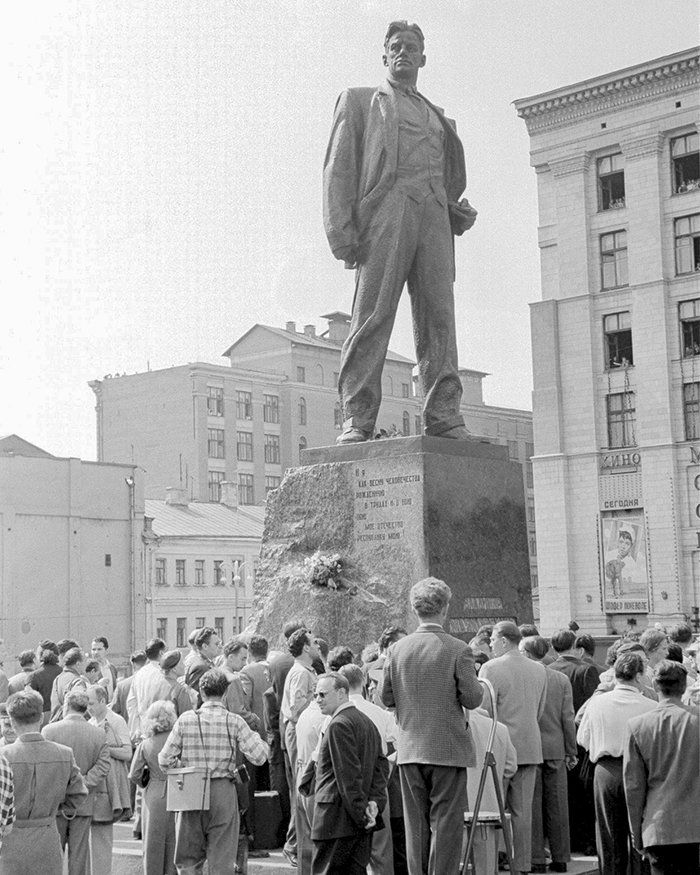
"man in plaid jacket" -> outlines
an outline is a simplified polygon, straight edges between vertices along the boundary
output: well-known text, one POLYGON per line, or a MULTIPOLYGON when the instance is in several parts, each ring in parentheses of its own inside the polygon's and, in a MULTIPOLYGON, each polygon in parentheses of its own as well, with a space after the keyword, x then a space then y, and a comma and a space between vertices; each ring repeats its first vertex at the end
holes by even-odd
POLYGON ((211 872, 220 875, 235 875, 239 833, 239 808, 233 773, 239 748, 254 765, 262 765, 269 756, 269 747, 256 732, 251 731, 241 717, 228 711, 221 701, 229 684, 226 676, 216 668, 203 673, 199 681, 199 692, 204 702, 198 711, 187 711, 179 717, 158 758, 162 768, 187 767, 206 768, 210 776, 210 806, 208 811, 182 811, 177 814, 175 862, 180 873, 195 872, 207 859, 211 872))
POLYGON ((466 767, 475 764, 475 752, 463 708, 474 709, 481 704, 482 690, 476 676, 471 648, 444 630, 452 591, 443 581, 427 577, 413 586, 410 593, 411 607, 421 623, 416 631, 395 643, 390 650, 384 669, 381 697, 386 706, 395 708, 399 730, 396 747, 403 799, 409 875, 422 875, 427 872, 451 875, 458 872, 466 798, 466 767))

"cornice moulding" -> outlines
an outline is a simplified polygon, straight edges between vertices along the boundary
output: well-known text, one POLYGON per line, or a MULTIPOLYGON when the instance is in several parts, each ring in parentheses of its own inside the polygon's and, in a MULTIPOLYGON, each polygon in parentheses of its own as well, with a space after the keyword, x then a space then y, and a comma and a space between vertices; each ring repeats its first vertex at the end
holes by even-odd
POLYGON ((518 116, 524 119, 529 134, 568 125, 589 116, 621 108, 630 104, 648 102, 665 94, 680 91, 700 83, 700 51, 697 47, 661 59, 528 98, 524 98, 514 102, 518 116))

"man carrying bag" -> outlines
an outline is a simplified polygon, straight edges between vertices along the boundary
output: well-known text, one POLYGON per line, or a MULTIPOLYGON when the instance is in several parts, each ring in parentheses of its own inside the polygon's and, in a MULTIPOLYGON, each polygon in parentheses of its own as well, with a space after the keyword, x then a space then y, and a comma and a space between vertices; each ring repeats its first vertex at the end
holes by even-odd
POLYGON ((226 676, 218 669, 210 669, 201 677, 199 688, 203 703, 199 710, 185 712, 178 719, 158 758, 161 766, 168 771, 168 809, 177 811, 175 862, 180 875, 190 875, 207 860, 211 871, 221 875, 234 875, 239 831, 239 810, 235 783, 239 778, 235 768, 236 754, 239 748, 254 765, 262 765, 269 756, 269 747, 256 732, 251 731, 242 718, 227 711, 221 701, 229 684, 226 676))

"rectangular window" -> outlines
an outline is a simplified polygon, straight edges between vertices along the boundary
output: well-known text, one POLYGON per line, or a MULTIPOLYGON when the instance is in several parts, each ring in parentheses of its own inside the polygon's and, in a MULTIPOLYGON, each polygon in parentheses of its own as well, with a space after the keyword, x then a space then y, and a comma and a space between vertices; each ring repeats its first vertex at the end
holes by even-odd
POLYGON ((297 382, 303 383, 307 382, 306 381, 305 367, 301 366, 297 366, 297 382))
POLYGON ((155 637, 161 639, 167 643, 167 618, 157 618, 156 623, 155 637))
POLYGON ((688 357, 696 355, 700 355, 700 298, 679 303, 679 317, 681 324, 683 357, 688 357))
POLYGON ((536 539, 534 538, 530 538, 529 540, 530 556, 535 557, 537 554, 536 539))
POLYGON ((250 505, 254 504, 254 479, 252 474, 244 474, 238 473, 238 496, 239 504, 244 505, 250 505))
POLYGON ((514 440, 507 440, 508 452, 510 460, 517 461, 519 460, 519 450, 518 441, 514 440))
POLYGON ((263 409, 263 418, 265 423, 279 423, 279 400, 278 396, 270 395, 264 395, 263 398, 264 402, 263 409))
POLYGON ((601 259, 601 281, 603 290, 627 286, 628 280, 626 231, 622 230, 601 235, 600 239, 601 259))
POLYGON ((527 518, 528 522, 533 523, 535 522, 535 508, 533 502, 528 502, 527 509, 527 518))
POLYGON ((213 416, 222 417, 224 414, 224 390, 220 387, 208 386, 207 409, 208 415, 213 416))
POLYGON ((700 437, 700 383, 696 382, 683 385, 683 391, 684 415, 685 427, 685 440, 698 440, 700 437))
POLYGON ((157 558, 155 564, 155 584, 161 586, 167 585, 167 566, 166 559, 162 558, 157 558))
POLYGON ((176 577, 175 581, 176 585, 182 586, 186 585, 186 565, 184 559, 176 559, 175 562, 175 567, 176 577))
POLYGON ((419 436, 422 432, 422 419, 421 415, 415 415, 415 433, 419 436))
POLYGON ((273 490, 279 488, 281 481, 281 477, 277 476, 265 476, 265 491, 266 495, 273 490))
POLYGON ((252 393, 248 391, 237 391, 236 396, 236 415, 238 420, 252 420, 253 418, 252 393))
POLYGON ((186 618, 178 617, 176 620, 176 647, 181 648, 185 647, 186 641, 186 618))
POLYGON ((223 560, 213 560, 213 579, 214 585, 225 585, 225 575, 223 567, 223 560))
POLYGON ((196 559, 194 563, 194 571, 195 575, 194 580, 195 585, 203 586, 205 583, 205 560, 196 559))
POLYGON ((700 213, 675 219, 675 249, 676 275, 688 274, 700 271, 700 213))
POLYGON ((221 459, 225 458, 224 431, 223 429, 208 429, 208 457, 221 459))
POLYGON ((534 488, 533 469, 532 463, 528 461, 525 465, 526 481, 526 488, 530 489, 534 488))
POLYGON ((239 617, 234 617, 233 620, 234 634, 239 634, 243 631, 244 625, 244 619, 242 615, 237 616, 239 617))
POLYGON ((527 460, 531 459, 534 454, 534 443, 525 442, 525 453, 527 460))
POLYGON ((625 207, 625 190, 623 157, 621 152, 613 155, 598 159, 597 165, 598 179, 599 207, 601 211, 625 207))
POLYGON ((700 189, 700 139, 697 132, 672 139, 671 144, 671 155, 673 174, 673 193, 683 193, 700 189))
POLYGON ((618 448, 636 445, 635 436, 635 424, 636 414, 634 392, 622 392, 606 396, 608 433, 608 448, 618 448))
POLYGON ((240 461, 253 461, 253 434, 249 432, 245 432, 237 431, 237 459, 240 461))
POLYGON ((195 628, 204 628, 206 625, 206 617, 196 617, 195 620, 195 628))
POLYGON ((632 343, 631 320, 629 311, 618 312, 604 316, 603 321, 605 343, 606 369, 612 369, 633 365, 633 352, 632 343))
POLYGON ((406 398, 410 397, 410 387, 409 383, 403 383, 401 384, 402 392, 402 398, 406 398))
POLYGON ((214 617, 214 628, 222 643, 224 639, 224 617, 214 617))
POLYGON ((265 434, 264 455, 265 462, 271 464, 280 464, 280 439, 279 435, 265 434))
POLYGON ((210 502, 220 502, 221 498, 221 484, 225 478, 225 473, 220 471, 208 471, 208 494, 210 502))

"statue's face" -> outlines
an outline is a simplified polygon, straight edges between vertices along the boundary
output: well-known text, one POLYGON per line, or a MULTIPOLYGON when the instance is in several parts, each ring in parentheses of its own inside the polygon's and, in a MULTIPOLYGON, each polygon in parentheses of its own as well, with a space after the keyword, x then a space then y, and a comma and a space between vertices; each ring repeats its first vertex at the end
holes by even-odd
POLYGON ((383 63, 389 70, 390 77, 397 80, 410 79, 415 81, 419 69, 425 65, 426 59, 421 46, 421 41, 415 32, 410 30, 395 32, 390 39, 383 57, 383 63))

